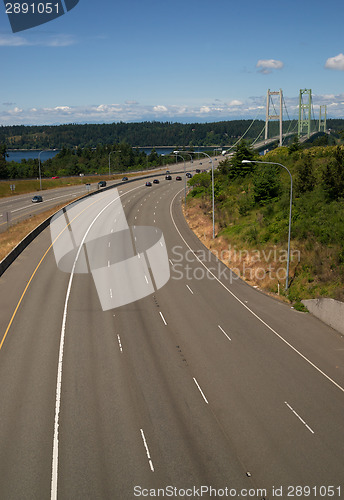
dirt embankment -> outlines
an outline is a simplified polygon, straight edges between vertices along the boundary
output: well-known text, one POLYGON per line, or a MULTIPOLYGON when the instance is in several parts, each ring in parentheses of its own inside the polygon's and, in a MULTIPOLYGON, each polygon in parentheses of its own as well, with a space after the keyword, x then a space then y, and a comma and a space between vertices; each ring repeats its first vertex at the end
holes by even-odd
MULTIPOLYGON (((191 199, 183 210, 185 218, 190 228, 197 236, 204 245, 220 260, 228 267, 232 269, 238 276, 254 287, 274 296, 280 297, 281 299, 286 300, 283 296, 286 282, 287 254, 287 248, 275 245, 270 245, 263 248, 257 248, 247 245, 240 245, 233 244, 222 236, 216 236, 214 240, 212 237, 213 232, 211 214, 197 199, 191 199)), ((295 250, 291 250, 289 276, 292 277, 300 260, 300 252, 295 250)), ((217 227, 214 234, 217 234, 218 229, 217 227)))

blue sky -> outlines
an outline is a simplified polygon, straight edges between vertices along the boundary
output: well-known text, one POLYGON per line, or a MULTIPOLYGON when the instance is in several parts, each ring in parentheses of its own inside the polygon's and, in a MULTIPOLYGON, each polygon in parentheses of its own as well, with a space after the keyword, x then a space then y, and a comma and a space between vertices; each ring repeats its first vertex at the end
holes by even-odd
POLYGON ((59 18, 40 26, 13 34, 3 5, 0 12, 0 52, 1 70, 0 125, 22 124, 101 123, 154 120, 188 122, 199 122, 251 118, 265 119, 265 105, 267 89, 276 90, 282 89, 289 116, 296 118, 299 89, 312 88, 315 117, 321 104, 327 104, 327 117, 344 118, 344 57, 343 2, 338 0, 271 1, 193 0, 106 0, 100 1, 80 0, 74 9, 59 18))

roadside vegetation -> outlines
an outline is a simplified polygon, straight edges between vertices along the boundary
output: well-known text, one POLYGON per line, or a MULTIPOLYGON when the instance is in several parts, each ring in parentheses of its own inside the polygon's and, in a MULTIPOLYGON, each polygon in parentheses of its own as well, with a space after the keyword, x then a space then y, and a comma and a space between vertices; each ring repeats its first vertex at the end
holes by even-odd
POLYGON ((88 148, 70 148, 64 147, 52 158, 40 163, 38 159, 23 159, 20 163, 12 161, 7 161, 8 154, 6 144, 0 144, 0 180, 8 180, 38 178, 40 169, 42 179, 48 179, 55 177, 60 177, 83 176, 99 174, 105 175, 109 173, 109 160, 110 162, 110 172, 127 172, 150 169, 167 165, 175 161, 175 157, 159 155, 154 148, 151 150, 150 154, 134 149, 129 145, 125 143, 100 146, 94 149, 88 148))
POLYGON ((193 188, 189 194, 186 214, 191 226, 205 243, 244 279, 263 290, 283 296, 302 309, 301 299, 329 297, 344 301, 344 146, 318 146, 304 149, 296 139, 289 147, 279 147, 262 157, 253 152, 244 141, 239 143, 232 157, 221 162, 214 175, 216 237, 214 241, 206 234, 211 222, 211 173, 202 173, 194 176, 189 183, 193 188), (288 293, 284 291, 289 219, 290 178, 286 170, 277 165, 242 163, 243 159, 282 163, 292 174, 294 187, 292 210, 290 280, 288 293))

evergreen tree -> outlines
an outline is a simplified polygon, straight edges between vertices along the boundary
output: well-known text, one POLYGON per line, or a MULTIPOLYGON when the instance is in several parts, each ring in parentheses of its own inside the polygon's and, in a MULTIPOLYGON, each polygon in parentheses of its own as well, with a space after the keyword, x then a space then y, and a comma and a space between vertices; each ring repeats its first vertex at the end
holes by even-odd
POLYGON ((230 158, 222 162, 220 162, 219 169, 222 174, 227 175, 232 179, 240 177, 244 177, 254 171, 255 167, 255 163, 242 163, 242 160, 253 160, 257 157, 251 148, 243 139, 235 148, 234 155, 230 158))
POLYGON ((297 164, 296 169, 296 193, 299 195, 313 190, 316 183, 316 179, 314 174, 313 161, 311 156, 308 152, 304 155, 302 155, 301 161, 297 164))
POLYGON ((327 165, 323 174, 324 189, 327 195, 330 200, 337 200, 340 198, 344 197, 344 151, 342 147, 338 146, 335 151, 334 157, 327 165))

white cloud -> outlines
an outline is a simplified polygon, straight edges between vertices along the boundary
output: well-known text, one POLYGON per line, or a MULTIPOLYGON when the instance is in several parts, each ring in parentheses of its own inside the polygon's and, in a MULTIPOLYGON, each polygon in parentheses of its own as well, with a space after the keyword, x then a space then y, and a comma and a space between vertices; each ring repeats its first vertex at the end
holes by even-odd
POLYGON ((336 70, 344 71, 344 54, 341 53, 336 56, 327 59, 327 60, 325 64, 325 68, 329 69, 336 70))
POLYGON ((257 64, 256 65, 257 68, 262 68, 258 71, 263 74, 268 74, 272 72, 274 70, 278 70, 283 68, 285 64, 281 61, 272 59, 267 59, 269 60, 258 60, 257 64))
POLYGON ((211 110, 212 109, 208 106, 201 106, 200 111, 200 113, 209 113, 211 110))
POLYGON ((59 111, 69 111, 72 109, 68 106, 56 106, 54 109, 54 110, 59 111))
POLYGON ((235 100, 230 101, 228 104, 229 107, 240 106, 243 104, 242 101, 238 100, 233 99, 235 100))
POLYGON ((168 110, 168 108, 166 106, 162 105, 156 105, 158 106, 154 106, 153 109, 156 112, 165 112, 165 114, 168 110))
POLYGON ((73 45, 77 42, 73 35, 65 34, 50 35, 46 36, 45 34, 36 35, 31 37, 25 38, 24 36, 12 35, 0 35, 0 47, 11 47, 34 46, 62 47, 73 45))
POLYGON ((30 45, 26 39, 24 37, 11 35, 0 35, 0 46, 13 46, 13 47, 26 45, 30 45))
MULTIPOLYGON (((151 121, 157 119, 169 121, 194 122, 230 120, 244 118, 265 120, 265 109, 266 95, 253 96, 244 101, 234 98, 225 103, 218 100, 214 106, 210 101, 195 105, 171 105, 167 103, 157 105, 141 104, 136 101, 129 101, 122 103, 111 103, 107 104, 101 103, 91 105, 75 106, 64 103, 48 107, 36 107, 24 108, 17 104, 0 108, 0 124, 5 125, 42 125, 72 123, 98 123, 151 121)), ((344 93, 336 95, 313 95, 312 99, 314 108, 317 114, 320 105, 326 104, 328 108, 328 117, 335 118, 342 118, 344 114, 344 93)), ((284 96, 290 119, 298 119, 298 94, 292 97, 284 96)))

